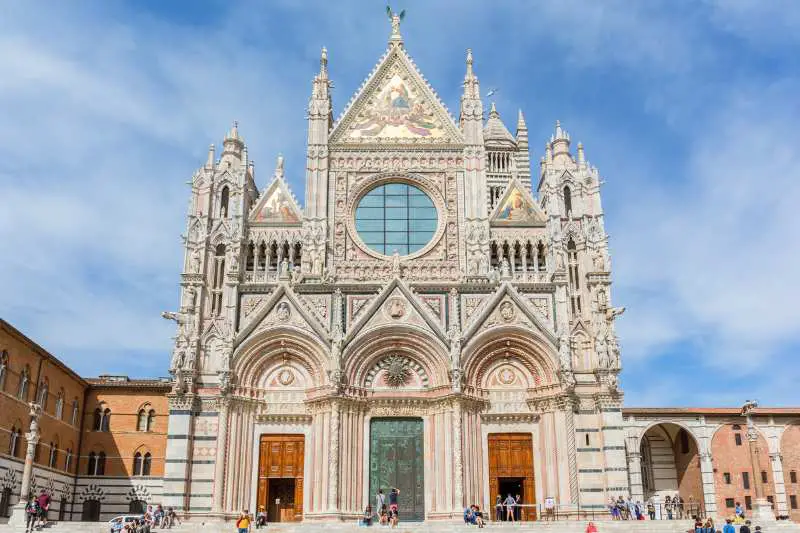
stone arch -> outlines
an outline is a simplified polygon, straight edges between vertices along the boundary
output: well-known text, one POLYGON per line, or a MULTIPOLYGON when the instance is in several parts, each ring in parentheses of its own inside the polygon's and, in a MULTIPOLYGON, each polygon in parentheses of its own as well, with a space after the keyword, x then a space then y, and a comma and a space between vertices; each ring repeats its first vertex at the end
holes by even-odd
POLYGON ((425 376, 427 386, 433 388, 449 385, 449 369, 448 356, 442 344, 430 334, 411 325, 392 325, 374 329, 356 338, 346 349, 344 359, 343 368, 348 384, 358 387, 368 387, 368 379, 375 376, 375 368, 385 358, 395 355, 407 358, 413 371, 419 376, 425 376))
POLYGON ((301 369, 308 386, 322 386, 325 382, 325 363, 327 359, 325 347, 318 340, 305 332, 289 326, 282 326, 262 330, 252 335, 236 348, 232 359, 231 368, 237 379, 237 384, 245 392, 264 388, 266 378, 276 365, 288 363, 294 368, 301 369))
POLYGON ((641 454, 641 468, 643 495, 646 500, 656 496, 662 503, 667 496, 674 497, 677 493, 685 502, 685 509, 691 515, 696 513, 704 499, 700 462, 700 440, 688 425, 681 422, 669 420, 657 420, 640 429, 636 439, 638 450, 641 454))
POLYGON ((528 371, 533 387, 552 385, 558 382, 557 375, 557 350, 550 342, 530 331, 516 326, 506 326, 492 329, 476 336, 468 345, 462 356, 462 367, 468 385, 479 387, 485 380, 487 372, 492 371, 497 364, 498 357, 516 361, 528 371))

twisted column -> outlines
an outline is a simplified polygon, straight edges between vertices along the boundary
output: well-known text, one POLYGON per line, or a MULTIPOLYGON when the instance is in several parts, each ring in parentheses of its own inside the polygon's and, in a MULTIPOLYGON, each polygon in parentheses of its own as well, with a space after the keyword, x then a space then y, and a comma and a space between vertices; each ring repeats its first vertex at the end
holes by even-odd
POLYGON ((330 511, 335 511, 338 507, 339 469, 339 437, 340 415, 340 407, 338 402, 333 402, 332 407, 330 426, 329 486, 329 496, 328 507, 330 511))
POLYGON ((456 402, 454 406, 453 415, 453 439, 454 479, 455 511, 460 512, 463 508, 464 502, 463 491, 463 470, 462 447, 462 410, 460 402, 456 402))

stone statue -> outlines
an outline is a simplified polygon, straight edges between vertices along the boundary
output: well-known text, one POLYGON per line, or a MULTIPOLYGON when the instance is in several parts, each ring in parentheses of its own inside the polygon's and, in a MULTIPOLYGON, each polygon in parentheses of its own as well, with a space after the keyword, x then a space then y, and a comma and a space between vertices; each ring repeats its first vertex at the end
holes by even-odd
POLYGON ((170 368, 174 370, 183 368, 185 361, 185 355, 186 357, 185 349, 180 346, 175 348, 173 352, 173 356, 170 364, 170 368))
POLYGON ((570 343, 568 335, 565 334, 560 337, 559 342, 559 360, 560 366, 562 370, 567 370, 571 369, 571 354, 570 343))
POLYGON ((507 279, 511 277, 511 274, 510 267, 508 259, 504 257, 502 260, 500 273, 502 279, 507 279))
POLYGON ((454 325, 449 328, 447 334, 450 344, 450 353, 451 365, 456 368, 460 364, 461 344, 461 332, 459 328, 454 325))
POLYGON ((605 369, 609 368, 609 359, 607 346, 605 340, 602 336, 598 336, 595 341, 595 346, 597 354, 598 360, 598 364, 599 368, 605 369))
POLYGON ((299 266, 295 265, 291 272, 291 277, 290 282, 293 286, 301 282, 303 277, 301 270, 299 266))
POLYGON ((487 275, 488 278, 491 283, 495 283, 499 282, 500 278, 500 272, 496 269, 498 268, 493 268, 491 269, 490 269, 487 275))
POLYGON ((593 257, 593 264, 596 272, 601 272, 605 271, 605 264, 602 253, 598 248, 593 257))
POLYGON ((400 261, 400 257, 399 252, 395 251, 392 255, 391 264, 391 271, 393 276, 400 276, 401 272, 400 261))
POLYGON ((283 258, 280 264, 280 279, 288 279, 289 277, 289 263, 287 259, 283 258))
POLYGON ((317 275, 322 275, 322 261, 318 253, 314 252, 312 255, 312 274, 317 275))
POLYGON ((607 308, 605 312, 606 320, 611 323, 618 317, 625 313, 626 307, 617 307, 615 308, 607 308))
POLYGON ((199 273, 200 269, 200 252, 199 248, 195 248, 192 253, 190 259, 190 272, 195 274, 199 273))

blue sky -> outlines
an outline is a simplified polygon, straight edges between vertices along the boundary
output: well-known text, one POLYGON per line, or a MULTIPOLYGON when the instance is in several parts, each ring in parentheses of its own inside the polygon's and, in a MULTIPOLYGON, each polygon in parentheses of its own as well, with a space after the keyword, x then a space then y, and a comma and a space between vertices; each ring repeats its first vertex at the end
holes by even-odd
MULTIPOLYGON (((586 147, 587 158, 601 170, 615 281, 614 302, 629 309, 620 321, 627 405, 738 405, 751 396, 771 405, 799 405, 800 293, 795 278, 800 269, 800 220, 795 210, 800 203, 800 4, 790 0, 450 2, 406 1, 403 32, 410 54, 453 113, 457 113, 466 48, 472 48, 482 88, 497 87, 496 106, 510 127, 520 107, 529 123, 533 162, 537 161, 557 119, 586 147)), ((285 154, 287 175, 298 198, 303 196, 305 109, 321 46, 328 47, 337 115, 385 49, 389 29, 383 1, 54 2, 5 1, 0 8, 0 267, 0 315, 84 375, 119 373, 141 376, 166 374, 173 328, 158 313, 177 307, 182 234, 192 172, 204 162, 209 143, 218 143, 235 118, 247 142, 260 188, 267 184, 277 153, 285 154)))

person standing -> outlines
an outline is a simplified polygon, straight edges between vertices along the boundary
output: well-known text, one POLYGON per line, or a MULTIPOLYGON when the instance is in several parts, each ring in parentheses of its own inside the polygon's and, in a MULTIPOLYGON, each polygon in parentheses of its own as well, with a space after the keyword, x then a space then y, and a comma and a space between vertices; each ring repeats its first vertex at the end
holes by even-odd
POLYGON ((739 533, 751 533, 751 529, 750 528, 751 524, 751 520, 746 520, 744 524, 740 526, 739 533))
POLYGON ((388 495, 390 515, 390 520, 392 528, 396 528, 399 523, 399 489, 392 487, 388 495))
POLYGON ((514 497, 509 492, 504 502, 506 509, 506 520, 514 522, 515 518, 515 509, 516 501, 514 497))
POLYGON ((522 510, 521 505, 521 495, 518 493, 515 498, 515 520, 519 521, 520 519, 521 521, 521 514, 522 510))
POLYGON ((503 501, 502 497, 499 493, 496 498, 495 508, 496 514, 496 519, 498 522, 503 520, 503 501))
POLYGON ((236 526, 239 533, 249 533, 250 529, 250 518, 248 510, 243 510, 236 522, 236 526))
POLYGON ((385 494, 383 492, 382 488, 379 488, 376 494, 376 499, 375 501, 376 505, 375 512, 379 517, 381 510, 385 508, 386 502, 385 494))
POLYGON ((735 527, 733 526, 732 521, 731 519, 726 519, 726 523, 724 527, 723 528, 723 533, 735 533, 736 531, 735 527))
POLYGON ((47 514, 51 502, 51 498, 45 489, 41 489, 40 495, 37 498, 37 502, 39 506, 40 527, 45 527, 47 524, 47 514))

